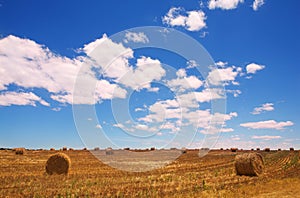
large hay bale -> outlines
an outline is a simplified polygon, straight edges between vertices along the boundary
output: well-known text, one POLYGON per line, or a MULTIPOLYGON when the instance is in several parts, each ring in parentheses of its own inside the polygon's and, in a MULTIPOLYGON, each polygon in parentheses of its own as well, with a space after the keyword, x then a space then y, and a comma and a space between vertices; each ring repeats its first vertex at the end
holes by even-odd
POLYGON ((291 146, 290 151, 294 151, 294 147, 293 149, 291 146))
POLYGON ((14 149, 15 153, 15 154, 20 155, 21 155, 25 154, 26 150, 25 148, 16 148, 14 149))
POLYGON ((266 152, 270 152, 272 150, 269 148, 265 148, 264 151, 266 152))
POLYGON ((109 147, 109 149, 108 147, 105 151, 106 155, 113 155, 113 149, 109 147))
POLYGON ((237 175, 256 176, 260 175, 263 171, 264 165, 264 161, 262 155, 261 155, 257 153, 243 153, 245 154, 237 155, 235 158, 235 167, 237 175))
POLYGON ((66 154, 62 153, 58 153, 50 156, 46 163, 46 173, 50 175, 55 174, 68 174, 69 169, 71 164, 71 160, 70 159, 66 154))

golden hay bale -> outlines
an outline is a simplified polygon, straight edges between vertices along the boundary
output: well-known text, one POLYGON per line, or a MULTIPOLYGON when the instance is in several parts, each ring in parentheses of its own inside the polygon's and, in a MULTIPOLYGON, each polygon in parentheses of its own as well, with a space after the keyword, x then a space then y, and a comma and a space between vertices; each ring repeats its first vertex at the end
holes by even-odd
POLYGON ((15 153, 15 154, 19 155, 23 155, 26 151, 26 149, 24 148, 16 148, 14 149, 15 153))
POLYGON ((50 156, 46 163, 46 173, 50 175, 55 174, 68 174, 69 169, 71 164, 71 160, 70 159, 66 154, 62 153, 58 153, 50 156))
POLYGON ((109 147, 109 149, 108 147, 105 151, 106 155, 113 155, 113 149, 109 147))
POLYGON ((237 175, 256 176, 260 175, 263 171, 264 165, 264 161, 262 155, 261 155, 257 153, 243 153, 245 154, 237 155, 235 158, 235 165, 236 173, 237 175))

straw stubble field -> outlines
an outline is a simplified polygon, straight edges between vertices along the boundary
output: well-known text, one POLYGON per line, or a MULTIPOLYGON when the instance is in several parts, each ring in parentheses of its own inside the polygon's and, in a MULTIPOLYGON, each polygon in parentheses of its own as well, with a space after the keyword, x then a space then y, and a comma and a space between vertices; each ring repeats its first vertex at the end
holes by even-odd
POLYGON ((230 151, 211 151, 205 157, 199 158, 198 151, 188 151, 172 163, 162 168, 146 172, 136 173, 117 170, 106 165, 97 160, 89 151, 85 150, 62 151, 70 157, 72 164, 68 175, 47 175, 45 172, 45 165, 48 158, 58 151, 28 151, 23 155, 17 155, 10 150, 0 151, 0 197, 300 197, 300 172, 299 151, 274 151, 268 152, 260 151, 265 160, 265 169, 263 174, 258 177, 237 176, 235 172, 234 163, 235 155, 242 153, 240 151, 234 153, 230 151))

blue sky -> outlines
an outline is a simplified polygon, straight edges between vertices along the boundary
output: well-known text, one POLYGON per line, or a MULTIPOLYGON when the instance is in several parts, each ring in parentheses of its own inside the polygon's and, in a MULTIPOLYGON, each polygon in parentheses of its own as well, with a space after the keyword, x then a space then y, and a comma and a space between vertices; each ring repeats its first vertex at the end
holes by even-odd
POLYGON ((256 148, 256 147, 287 148, 291 147, 300 148, 299 107, 300 96, 299 79, 300 24, 298 8, 300 3, 296 1, 285 2, 264 0, 257 1, 247 0, 167 1, 111 1, 107 2, 93 1, 86 3, 78 1, 28 1, 24 2, 1 0, 0 5, 0 127, 0 147, 58 148, 64 146, 77 148, 86 147, 106 147, 111 145, 102 141, 108 137, 116 147, 157 147, 172 146, 201 147, 205 145, 218 148, 223 147, 256 148), (128 29, 143 26, 161 26, 161 28, 173 28, 193 38, 204 47, 216 63, 205 78, 198 72, 197 67, 189 68, 188 60, 161 49, 132 49, 136 45, 147 45, 153 42, 151 35, 141 30, 121 32, 128 29), (95 58, 97 63, 91 71, 93 80, 99 84, 93 88, 96 94, 95 105, 88 101, 81 101, 82 104, 73 104, 75 80, 79 70, 90 58, 95 58), (104 58, 114 57, 112 54, 123 50, 128 52, 115 60, 108 71, 103 71, 104 58), (96 116, 80 111, 76 121, 77 128, 74 121, 72 103, 75 107, 75 118, 78 108, 82 105, 89 110, 95 108, 96 116), (226 112, 212 112, 212 104, 219 101, 226 101, 226 112), (184 94, 195 93, 197 98, 185 98, 183 102, 190 102, 185 106, 175 101, 174 90, 178 94, 177 98, 183 98, 184 94), (127 100, 131 122, 122 114, 127 100), (214 125, 210 123, 211 119, 218 119, 214 125), (117 109, 112 109, 111 104, 115 104, 117 109), (172 71, 168 70, 166 65, 170 66, 172 71), (221 94, 220 88, 225 88, 221 94), (197 127, 195 122, 201 122, 197 127), (141 80, 148 80, 148 84, 141 80), (194 138, 191 144, 187 143, 194 138), (118 36, 123 36, 121 41, 118 36), (132 95, 128 98, 130 91, 132 95))

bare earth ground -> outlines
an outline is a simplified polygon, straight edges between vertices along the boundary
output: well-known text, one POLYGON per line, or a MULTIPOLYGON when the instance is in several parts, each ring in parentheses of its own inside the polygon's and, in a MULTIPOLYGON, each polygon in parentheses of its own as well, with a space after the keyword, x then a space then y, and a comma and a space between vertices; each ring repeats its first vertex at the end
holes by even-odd
POLYGON ((68 176, 56 175, 49 176, 45 174, 45 164, 48 157, 52 154, 59 151, 28 151, 23 155, 17 155, 12 151, 8 150, 0 151, 0 197, 300 197, 300 172, 299 151, 282 151, 260 152, 265 158, 265 170, 264 174, 258 177, 236 176, 234 166, 234 156, 242 152, 234 153, 230 151, 211 151, 205 157, 199 158, 198 151, 189 151, 172 163, 167 166, 156 170, 140 173, 124 172, 110 167, 100 162, 88 151, 62 151, 70 156, 72 163, 70 172, 68 176))

